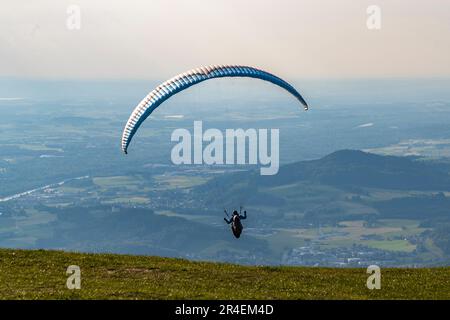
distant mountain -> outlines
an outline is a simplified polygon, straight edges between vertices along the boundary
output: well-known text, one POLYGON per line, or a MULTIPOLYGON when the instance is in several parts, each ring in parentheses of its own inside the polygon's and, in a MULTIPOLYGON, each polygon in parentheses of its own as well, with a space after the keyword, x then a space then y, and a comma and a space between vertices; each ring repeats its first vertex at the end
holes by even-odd
POLYGON ((356 150, 340 150, 317 160, 298 162, 281 166, 278 174, 273 176, 261 176, 258 171, 246 172, 220 178, 210 184, 224 186, 228 183, 241 183, 245 180, 249 185, 268 186, 277 186, 307 181, 312 183, 329 185, 339 187, 363 187, 408 190, 450 190, 450 182, 449 167, 439 164, 425 161, 412 157, 383 156, 356 150))
MULTIPOLYGON (((297 219, 303 223, 336 223, 343 220, 356 219, 371 220, 379 218, 426 219, 448 219, 450 204, 450 197, 446 197, 444 192, 450 190, 450 169, 448 165, 428 160, 410 157, 383 156, 355 150, 341 150, 317 160, 298 162, 281 166, 278 174, 273 176, 261 176, 257 170, 226 175, 219 177, 196 189, 197 201, 204 201, 205 205, 213 204, 217 206, 234 206, 242 204, 253 207, 261 214, 271 215, 275 218, 286 212, 294 212, 297 219), (389 197, 393 190, 398 194, 394 197, 389 197), (382 192, 384 196, 377 195, 376 190, 382 192), (418 190, 422 195, 416 195, 418 190)), ((276 218, 275 223, 282 223, 286 222, 276 218)), ((265 221, 271 224, 275 222, 265 221)))
POLYGON ((448 173, 448 167, 443 167, 434 163, 427 162, 411 157, 382 156, 361 151, 349 150, 341 150, 315 161, 301 162, 288 165, 282 168, 282 178, 286 178, 290 176, 294 179, 301 179, 337 186, 351 186, 381 188, 385 189, 426 190, 450 190, 450 176, 448 173))

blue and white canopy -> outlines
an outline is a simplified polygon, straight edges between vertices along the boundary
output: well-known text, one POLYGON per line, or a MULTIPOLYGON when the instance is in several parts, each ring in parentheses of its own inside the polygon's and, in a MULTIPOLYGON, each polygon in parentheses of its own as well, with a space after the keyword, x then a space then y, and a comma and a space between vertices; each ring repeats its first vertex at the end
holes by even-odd
POLYGON ((269 73, 252 67, 235 65, 213 65, 190 70, 190 71, 180 74, 172 78, 161 84, 152 91, 139 103, 130 116, 127 122, 122 135, 121 146, 124 153, 126 153, 129 145, 134 135, 144 120, 161 104, 166 100, 177 93, 186 89, 191 86, 210 79, 225 77, 245 77, 254 78, 270 82, 286 90, 298 99, 307 111, 308 105, 298 91, 288 83, 275 75, 269 73))

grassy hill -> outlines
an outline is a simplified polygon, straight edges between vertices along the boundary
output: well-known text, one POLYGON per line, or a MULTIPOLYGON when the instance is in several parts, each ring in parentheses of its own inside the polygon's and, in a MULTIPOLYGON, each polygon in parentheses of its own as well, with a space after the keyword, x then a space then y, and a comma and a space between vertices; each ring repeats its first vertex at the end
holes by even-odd
POLYGON ((7 299, 450 299, 450 267, 422 269, 382 269, 382 290, 367 290, 366 285, 367 275, 365 269, 345 269, 290 267, 252 267, 226 264, 199 262, 168 258, 106 254, 85 254, 56 251, 0 249, 0 299, 7 299), (67 290, 66 285, 66 270, 69 265, 78 265, 81 269, 81 290, 67 290))

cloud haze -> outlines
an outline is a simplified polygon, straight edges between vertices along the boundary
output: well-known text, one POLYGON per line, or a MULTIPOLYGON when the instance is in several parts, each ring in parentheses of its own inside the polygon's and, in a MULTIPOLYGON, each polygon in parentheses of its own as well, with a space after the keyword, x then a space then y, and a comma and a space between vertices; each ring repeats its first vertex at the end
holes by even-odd
POLYGON ((249 1, 227 0, 173 0, 131 1, 47 0, 33 1, 18 0, 4 3, 0 12, 0 76, 44 78, 166 78, 185 70, 207 64, 246 64, 258 66, 291 78, 390 77, 445 77, 450 75, 450 2, 446 0, 376 1, 381 10, 382 26, 380 30, 368 30, 366 9, 374 1, 334 0, 255 0, 249 1), (80 5, 81 13, 81 30, 71 30, 66 27, 67 9, 70 4, 80 5))

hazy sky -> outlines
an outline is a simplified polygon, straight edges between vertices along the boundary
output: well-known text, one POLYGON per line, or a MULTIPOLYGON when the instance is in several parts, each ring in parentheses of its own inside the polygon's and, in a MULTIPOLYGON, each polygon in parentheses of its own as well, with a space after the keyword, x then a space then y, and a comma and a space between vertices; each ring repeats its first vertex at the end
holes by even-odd
POLYGON ((209 64, 245 64, 260 67, 290 78, 391 77, 450 77, 450 0, 271 0, 153 0, 149 1, 81 0, 15 0, 2 3, 0 13, 0 76, 59 78, 141 78, 164 79, 191 68, 209 64), (378 5, 381 10, 381 30, 369 30, 366 25, 368 17, 366 10, 369 5, 378 5), (66 25, 69 15, 66 11, 70 4, 78 5, 81 11, 81 30, 69 30, 66 25))

